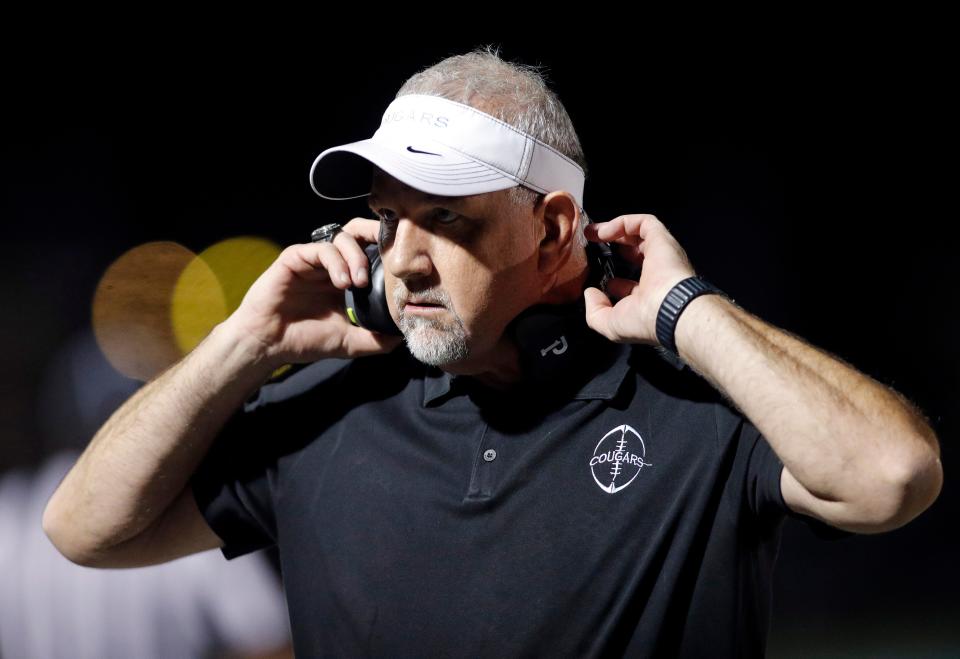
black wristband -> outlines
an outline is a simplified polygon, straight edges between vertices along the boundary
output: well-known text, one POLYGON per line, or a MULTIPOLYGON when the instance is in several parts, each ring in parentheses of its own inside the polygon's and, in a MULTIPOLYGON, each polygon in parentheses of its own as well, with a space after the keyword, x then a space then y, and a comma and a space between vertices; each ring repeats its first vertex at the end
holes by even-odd
POLYGON ((700 276, 693 276, 679 282, 666 295, 660 307, 656 321, 656 333, 659 343, 673 354, 679 356, 675 343, 675 330, 679 317, 690 301, 703 294, 713 293, 728 297, 724 292, 700 276))

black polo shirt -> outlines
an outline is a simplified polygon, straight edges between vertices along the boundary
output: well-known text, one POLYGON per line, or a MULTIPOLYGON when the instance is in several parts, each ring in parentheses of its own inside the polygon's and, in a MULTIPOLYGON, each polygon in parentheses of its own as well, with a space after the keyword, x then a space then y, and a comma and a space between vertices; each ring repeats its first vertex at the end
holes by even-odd
MULTIPOLYGON (((201 512, 226 545, 221 549, 227 560, 274 544, 278 547, 297 657, 440 657, 761 656, 765 649, 771 602, 771 580, 784 516, 790 514, 779 488, 782 464, 759 432, 696 373, 670 365, 650 346, 613 344, 591 331, 586 341, 572 347, 564 372, 526 379, 510 391, 496 391, 416 362, 402 346, 390 354, 351 360, 326 360, 260 389, 258 397, 230 419, 190 481, 201 512)), ((795 514, 829 536, 830 527, 795 514)))

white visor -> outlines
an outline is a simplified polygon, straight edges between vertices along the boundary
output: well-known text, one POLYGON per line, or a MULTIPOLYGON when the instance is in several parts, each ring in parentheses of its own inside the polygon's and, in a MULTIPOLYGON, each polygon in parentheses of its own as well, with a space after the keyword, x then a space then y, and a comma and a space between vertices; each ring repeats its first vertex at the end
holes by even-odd
POLYGON ((310 186, 320 196, 334 201, 368 196, 372 177, 371 163, 412 188, 429 194, 445 196, 462 196, 496 191, 522 185, 542 193, 563 190, 569 192, 583 209, 584 171, 574 162, 553 148, 492 116, 467 105, 430 95, 410 94, 395 99, 384 113, 380 127, 371 138, 327 149, 316 158, 310 170, 310 186))

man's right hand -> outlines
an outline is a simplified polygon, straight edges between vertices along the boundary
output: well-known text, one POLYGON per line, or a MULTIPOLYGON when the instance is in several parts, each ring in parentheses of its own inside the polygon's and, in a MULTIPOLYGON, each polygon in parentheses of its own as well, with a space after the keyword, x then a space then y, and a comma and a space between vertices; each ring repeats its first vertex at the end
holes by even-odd
POLYGON ((376 243, 379 227, 378 220, 355 218, 345 224, 333 241, 292 245, 286 248, 249 289, 237 310, 222 325, 236 334, 239 340, 251 339, 261 359, 275 367, 288 363, 308 362, 330 357, 346 358, 389 352, 403 341, 402 337, 381 334, 353 325, 346 316, 344 305, 344 290, 351 286, 362 287, 369 285, 369 263, 360 243, 376 243))

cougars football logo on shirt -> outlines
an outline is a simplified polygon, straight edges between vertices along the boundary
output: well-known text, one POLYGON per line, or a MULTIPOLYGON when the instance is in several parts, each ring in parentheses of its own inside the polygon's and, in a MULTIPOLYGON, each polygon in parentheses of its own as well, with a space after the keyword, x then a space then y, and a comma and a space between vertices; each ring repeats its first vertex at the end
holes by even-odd
POLYGON ((601 489, 612 494, 624 489, 633 481, 644 467, 653 466, 645 460, 645 445, 641 436, 633 427, 623 424, 612 429, 603 436, 596 446, 589 463, 594 480, 601 489))

